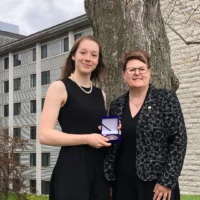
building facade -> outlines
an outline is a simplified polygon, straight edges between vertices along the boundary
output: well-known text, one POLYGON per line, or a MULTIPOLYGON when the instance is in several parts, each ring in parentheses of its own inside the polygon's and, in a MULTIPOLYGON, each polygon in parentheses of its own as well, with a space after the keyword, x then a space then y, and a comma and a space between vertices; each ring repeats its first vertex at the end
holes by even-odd
POLYGON ((187 150, 184 164, 181 176, 180 177, 180 185, 182 194, 200 194, 200 122, 200 56, 200 44, 187 44, 183 41, 200 41, 200 20, 199 22, 200 13, 199 0, 185 0, 177 1, 161 0, 162 10, 164 19, 166 23, 166 29, 169 42, 171 49, 171 64, 174 71, 180 82, 179 89, 177 90, 177 94, 180 101, 185 120, 187 132, 188 140, 187 150), (168 23, 171 27, 167 25, 168 23))
MULTIPOLYGON (((36 191, 40 194, 48 194, 50 177, 58 156, 59 148, 39 144, 38 137, 38 125, 43 104, 45 99, 45 95, 50 83, 60 78, 61 68, 70 48, 71 48, 75 40, 82 35, 93 34, 85 15, 50 28, 32 35, 5 44, 0 47, 0 125, 4 130, 9 129, 10 136, 19 137, 25 139, 29 139, 33 147, 29 148, 27 151, 20 155, 21 164, 29 166, 28 170, 26 174, 28 178, 26 185, 30 187, 30 192, 34 192, 36 191)), ((55 128, 60 129, 58 123, 55 128)))
MULTIPOLYGON (((67 55, 75 40, 79 37, 86 34, 92 34, 92 30, 86 16, 84 15, 26 37, 22 37, 10 43, 5 44, 0 47, 0 125, 5 128, 9 128, 10 135, 19 136, 30 140, 31 143, 35 145, 35 148, 30 149, 21 155, 21 163, 29 165, 27 185, 34 189, 29 192, 35 192, 34 188, 41 194, 48 194, 49 180, 58 155, 59 147, 52 147, 39 144, 37 137, 39 119, 44 101, 46 92, 50 83, 58 79, 61 72, 61 67, 67 55)), ((172 67, 180 81, 180 86, 177 92, 184 113, 188 136, 188 147, 183 170, 180 179, 181 194, 200 194, 200 145, 199 147, 200 138, 200 65, 196 58, 198 50, 198 46, 188 46, 168 27, 167 32, 171 48, 171 53, 172 67)), ((56 128, 60 129, 58 123, 56 128)))

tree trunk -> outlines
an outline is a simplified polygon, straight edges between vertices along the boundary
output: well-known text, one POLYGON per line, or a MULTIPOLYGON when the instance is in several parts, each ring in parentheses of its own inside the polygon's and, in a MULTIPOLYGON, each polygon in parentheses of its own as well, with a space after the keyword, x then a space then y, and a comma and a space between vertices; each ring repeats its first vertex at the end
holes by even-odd
POLYGON ((179 82, 171 68, 169 42, 165 30, 160 8, 160 1, 158 0, 85 0, 85 7, 86 13, 93 29, 94 34, 100 41, 102 45, 104 58, 105 62, 108 67, 108 76, 105 83, 106 87, 105 90, 108 95, 108 100, 109 102, 124 92, 124 86, 121 74, 121 67, 120 62, 122 54, 126 51, 131 50, 145 50, 150 53, 151 57, 152 76, 151 83, 158 88, 166 88, 175 90, 178 89, 179 82))

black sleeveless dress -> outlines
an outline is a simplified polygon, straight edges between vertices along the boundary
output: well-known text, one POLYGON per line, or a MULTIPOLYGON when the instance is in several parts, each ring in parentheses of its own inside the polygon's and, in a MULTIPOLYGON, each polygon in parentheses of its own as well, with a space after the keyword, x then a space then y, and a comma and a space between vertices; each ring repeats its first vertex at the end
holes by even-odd
MULTIPOLYGON (((63 146, 60 151, 57 162, 53 171, 51 179, 49 200, 109 200, 109 185, 104 177, 103 170, 103 166, 106 148, 96 149, 87 145, 81 145, 77 146, 63 146)), ((68 95, 67 102, 60 110, 58 120, 63 132, 74 134, 86 134, 99 133, 98 127, 101 123, 101 117, 106 114, 102 92, 99 88, 93 87, 92 93, 87 94, 81 90, 77 84, 68 78, 63 80, 62 80, 66 87, 68 95)))

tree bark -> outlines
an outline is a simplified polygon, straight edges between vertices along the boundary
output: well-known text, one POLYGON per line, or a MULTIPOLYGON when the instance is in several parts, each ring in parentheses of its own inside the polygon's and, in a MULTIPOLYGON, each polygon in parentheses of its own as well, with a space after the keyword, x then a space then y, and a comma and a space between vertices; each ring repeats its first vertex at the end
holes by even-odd
POLYGON ((151 60, 150 62, 152 70, 152 75, 151 82, 156 88, 178 89, 179 82, 171 69, 170 52, 170 48, 163 21, 160 8, 160 0, 105 0, 107 1, 99 0, 85 0, 85 10, 93 30, 94 34, 100 41, 102 45, 104 58, 105 62, 108 67, 108 76, 105 82, 106 87, 105 89, 108 95, 108 102, 121 95, 124 90, 124 86, 121 74, 121 67, 120 62, 123 52, 130 50, 145 50, 151 54, 151 60))

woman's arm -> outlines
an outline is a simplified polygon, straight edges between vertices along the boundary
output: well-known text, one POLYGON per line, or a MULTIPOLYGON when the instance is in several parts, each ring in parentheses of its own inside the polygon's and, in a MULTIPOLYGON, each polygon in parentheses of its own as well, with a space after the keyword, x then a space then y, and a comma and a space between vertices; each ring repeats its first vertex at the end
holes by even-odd
POLYGON ((102 89, 102 92, 104 100, 105 109, 107 110, 107 104, 106 95, 104 91, 102 89))
POLYGON ((169 188, 173 188, 176 184, 178 180, 178 178, 181 172, 183 164, 186 151, 187 141, 186 129, 184 119, 179 101, 175 93, 171 92, 170 91, 167 95, 167 100, 165 105, 163 106, 165 111, 164 112, 164 118, 166 126, 168 130, 169 137, 168 140, 168 144, 169 152, 166 156, 167 159, 165 168, 163 170, 161 176, 158 181, 158 183, 164 186, 169 188))
POLYGON ((107 139, 99 134, 93 133, 95 134, 72 134, 64 133, 60 131, 54 129, 58 116, 60 108, 64 105, 67 100, 67 93, 66 89, 64 85, 61 81, 57 81, 53 83, 52 83, 49 88, 46 95, 45 102, 42 114, 41 113, 41 118, 39 128, 39 139, 41 144, 57 146, 69 146, 82 145, 86 144, 92 146, 96 148, 99 148, 103 146, 110 146, 107 139))

